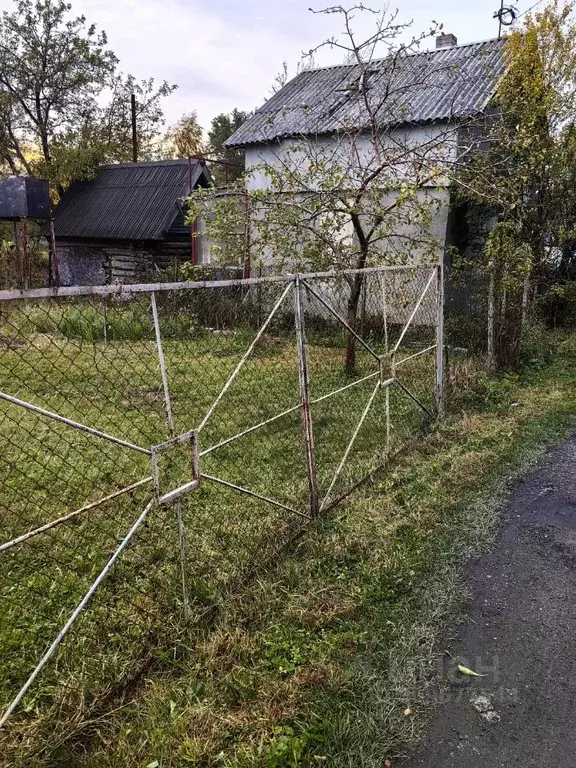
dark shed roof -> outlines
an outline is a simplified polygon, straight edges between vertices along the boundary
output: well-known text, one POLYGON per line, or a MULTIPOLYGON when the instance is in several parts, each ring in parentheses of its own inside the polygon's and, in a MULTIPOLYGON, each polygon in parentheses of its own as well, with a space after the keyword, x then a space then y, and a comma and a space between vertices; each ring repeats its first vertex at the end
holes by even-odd
POLYGON ((107 165, 98 168, 93 179, 73 183, 62 197, 55 211, 55 231, 56 237, 132 240, 161 240, 179 213, 179 200, 188 194, 190 188, 208 185, 212 179, 203 161, 185 159, 153 162, 107 165))
MULTIPOLYGON (((384 126, 411 123, 421 123, 473 116, 483 111, 494 96, 498 81, 504 70, 504 40, 490 40, 485 42, 456 46, 402 56, 393 61, 385 59, 374 62, 367 77, 366 92, 373 105, 378 105, 379 122, 384 126)), ((345 65, 301 72, 272 97, 227 140, 226 145, 230 147, 269 142, 284 137, 315 134, 326 134, 349 128, 362 128, 368 125, 368 118, 359 85, 360 69, 357 65, 345 65)))

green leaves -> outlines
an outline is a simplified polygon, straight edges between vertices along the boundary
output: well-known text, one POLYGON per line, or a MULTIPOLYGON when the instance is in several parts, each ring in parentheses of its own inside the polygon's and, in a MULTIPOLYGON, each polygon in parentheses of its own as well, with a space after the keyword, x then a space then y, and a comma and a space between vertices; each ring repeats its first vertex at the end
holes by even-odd
POLYGON ((141 81, 117 71, 118 59, 108 47, 106 35, 87 23, 85 17, 69 18, 69 5, 61 0, 47 0, 39 4, 32 0, 20 0, 15 11, 3 14, 0 24, 0 166, 14 173, 21 172, 46 176, 58 193, 74 179, 86 177, 96 164, 131 159, 131 131, 130 94, 136 93, 139 152, 142 159, 150 155, 163 120, 161 101, 176 87, 165 82, 158 85, 150 78, 141 81))
POLYGON ((198 155, 205 151, 202 128, 199 123, 196 110, 183 115, 167 134, 167 139, 173 146, 173 154, 181 158, 185 158, 198 155))

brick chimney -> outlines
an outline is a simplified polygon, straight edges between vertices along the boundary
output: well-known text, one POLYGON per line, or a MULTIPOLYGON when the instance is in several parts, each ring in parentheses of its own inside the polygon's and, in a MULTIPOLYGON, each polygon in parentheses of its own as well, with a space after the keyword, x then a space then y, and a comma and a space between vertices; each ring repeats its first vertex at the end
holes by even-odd
POLYGON ((436 48, 440 49, 452 47, 457 45, 457 40, 456 36, 450 33, 442 34, 436 37, 436 48))

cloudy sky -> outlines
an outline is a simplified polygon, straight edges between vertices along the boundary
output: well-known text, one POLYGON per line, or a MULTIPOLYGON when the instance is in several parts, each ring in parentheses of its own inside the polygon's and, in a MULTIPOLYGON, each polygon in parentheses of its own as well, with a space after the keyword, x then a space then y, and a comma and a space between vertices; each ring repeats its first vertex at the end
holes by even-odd
MULTIPOLYGON (((165 103, 167 122, 174 122, 183 112, 197 110, 201 124, 208 128, 213 115, 237 107, 248 110, 259 106, 270 93, 271 84, 286 60, 292 73, 302 53, 339 30, 334 16, 313 15, 308 7, 323 8, 327 4, 316 0, 71 0, 74 11, 84 13, 88 20, 107 32, 110 46, 120 58, 122 69, 143 78, 151 76, 177 84, 179 88, 165 103)), ((413 29, 415 33, 429 29, 432 20, 443 23, 445 31, 453 32, 462 44, 497 36, 497 23, 492 17, 501 0, 391 0, 391 8, 399 7, 401 20, 414 22, 413 29)), ((317 57, 317 64, 341 63, 343 53, 326 51, 317 57)), ((535 0, 513 0, 521 13, 535 0)), ((0 9, 12 9, 12 0, 0 0, 0 9)), ((367 21, 356 21, 360 32, 367 27, 367 21)), ((373 8, 381 4, 381 0, 373 0, 373 8)))

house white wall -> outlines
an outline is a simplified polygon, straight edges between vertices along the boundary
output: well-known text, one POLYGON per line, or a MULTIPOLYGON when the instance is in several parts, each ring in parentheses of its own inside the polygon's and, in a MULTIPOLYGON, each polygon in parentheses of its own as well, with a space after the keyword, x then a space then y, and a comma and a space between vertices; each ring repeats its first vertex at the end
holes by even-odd
MULTIPOLYGON (((446 246, 448 216, 450 199, 449 186, 443 173, 456 159, 458 151, 458 126, 439 123, 433 125, 404 127, 391 131, 379 138, 378 147, 385 156, 386 169, 379 177, 384 188, 400 188, 404 180, 414 178, 418 173, 423 187, 416 193, 420 203, 430 203, 432 222, 426 234, 438 241, 438 259, 446 246)), ((270 144, 250 146, 244 151, 249 189, 256 190, 269 188, 271 181, 265 170, 266 167, 278 170, 289 167, 296 169, 298 176, 307 175, 310 162, 320 159, 328 164, 332 162, 345 169, 353 187, 359 178, 364 178, 367 170, 376 167, 374 143, 368 135, 356 136, 352 139, 338 135, 325 137, 283 139, 270 144)), ((399 227, 398 236, 380 244, 384 260, 401 260, 408 241, 417 238, 421 231, 416 223, 404 222, 399 227)), ((385 192, 382 197, 382 206, 386 208, 398 195, 394 192, 385 192)), ((411 260, 418 261, 420 257, 418 249, 411 246, 411 260)), ((344 238, 352 236, 351 223, 342 234, 344 238)))
MULTIPOLYGON (((253 170, 248 183, 250 189, 263 189, 268 187, 270 182, 263 170, 262 165, 281 170, 283 165, 289 164, 304 171, 311 158, 321 158, 338 164, 353 173, 355 167, 367 168, 374 165, 374 144, 368 135, 355 136, 352 140, 345 136, 306 138, 285 138, 272 143, 249 146, 245 149, 245 171, 253 170)), ((425 170, 455 162, 458 150, 458 127, 443 122, 424 126, 408 126, 393 130, 382 136, 377 144, 387 152, 386 160, 390 163, 390 168, 383 176, 395 175, 399 180, 414 173, 413 162, 421 159, 425 170)))

